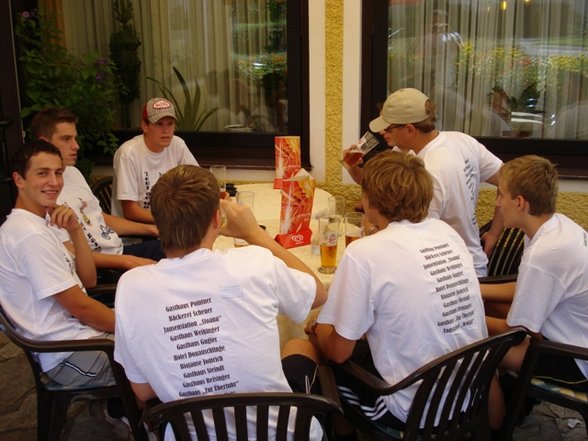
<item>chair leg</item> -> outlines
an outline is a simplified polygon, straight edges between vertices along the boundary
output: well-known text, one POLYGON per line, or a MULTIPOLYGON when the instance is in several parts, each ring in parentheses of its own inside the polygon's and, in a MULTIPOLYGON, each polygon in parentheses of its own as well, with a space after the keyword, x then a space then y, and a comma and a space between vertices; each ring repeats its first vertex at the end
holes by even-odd
POLYGON ((50 429, 53 405, 53 396, 50 394, 46 394, 40 391, 37 386, 37 441, 50 441, 50 429))
POLYGON ((57 394, 53 400, 52 407, 50 412, 51 418, 48 429, 49 430, 48 441, 59 441, 61 438, 61 433, 64 427, 71 398, 68 394, 57 394))

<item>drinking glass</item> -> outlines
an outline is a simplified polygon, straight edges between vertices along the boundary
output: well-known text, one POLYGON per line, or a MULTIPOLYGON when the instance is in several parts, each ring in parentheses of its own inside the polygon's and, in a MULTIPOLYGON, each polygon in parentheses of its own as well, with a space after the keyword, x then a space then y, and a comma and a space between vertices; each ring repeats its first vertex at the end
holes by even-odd
POLYGON ((226 165, 214 165, 209 168, 210 172, 214 175, 217 180, 219 184, 219 188, 221 193, 221 198, 223 198, 227 195, 225 194, 226 190, 226 165))
POLYGON ((370 131, 367 131, 358 141, 356 145, 351 148, 344 159, 341 159, 341 162, 345 168, 349 170, 353 166, 358 163, 360 159, 380 143, 378 140, 370 131))
POLYGON ((318 269, 319 272, 326 274, 330 274, 335 272, 337 259, 337 248, 339 232, 340 218, 331 216, 328 217, 320 218, 318 220, 319 242, 321 261, 321 265, 318 269))
POLYGON ((346 212, 344 218, 345 246, 347 247, 351 242, 360 238, 364 236, 363 224, 364 222, 364 214, 359 212, 346 212))
MULTIPOLYGON (((238 191, 236 194, 236 204, 241 205, 248 206, 253 212, 254 206, 254 191, 238 191)), ((233 243, 234 241, 234 247, 240 247, 248 245, 248 244, 244 239, 234 238, 233 243)))

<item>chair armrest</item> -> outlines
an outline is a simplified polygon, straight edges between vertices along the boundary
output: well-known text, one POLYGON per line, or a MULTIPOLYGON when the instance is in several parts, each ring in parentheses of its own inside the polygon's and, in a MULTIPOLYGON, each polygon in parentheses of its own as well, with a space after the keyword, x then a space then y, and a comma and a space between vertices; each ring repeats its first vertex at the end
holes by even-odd
POLYGON ((545 340, 533 339, 528 350, 538 355, 541 354, 549 354, 580 359, 588 360, 588 348, 568 344, 545 340))
POLYGON ((478 280, 480 284, 499 284, 503 283, 516 282, 518 274, 510 274, 506 275, 501 275, 491 276, 479 277, 478 280))
POLYGON ((25 342, 27 347, 34 352, 44 353, 78 351, 102 351, 108 353, 113 353, 114 347, 114 341, 109 339, 102 338, 78 340, 43 341, 34 341, 19 335, 17 338, 25 342))
POLYGON ((335 403, 339 412, 342 413, 342 408, 334 375, 333 371, 331 367, 327 365, 320 365, 318 368, 318 376, 321 388, 321 394, 335 403))
POLYGON ((354 382, 370 391, 379 395, 389 395, 405 388, 417 381, 420 377, 420 369, 410 375, 394 385, 390 385, 384 380, 368 371, 353 361, 348 360, 341 364, 332 364, 333 368, 354 382))

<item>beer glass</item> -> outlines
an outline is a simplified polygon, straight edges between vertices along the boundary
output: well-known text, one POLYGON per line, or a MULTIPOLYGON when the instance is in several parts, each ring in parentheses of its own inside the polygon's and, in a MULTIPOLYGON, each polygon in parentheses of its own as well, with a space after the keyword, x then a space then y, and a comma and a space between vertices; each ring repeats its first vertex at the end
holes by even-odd
POLYGON ((356 145, 350 149, 344 159, 341 160, 341 162, 345 168, 349 170, 353 166, 358 163, 360 159, 380 143, 378 140, 370 131, 367 131, 358 141, 356 145))
POLYGON ((338 242, 340 218, 333 216, 318 218, 319 241, 321 261, 321 265, 318 269, 319 272, 326 274, 330 274, 335 272, 337 260, 337 246, 338 242))
MULTIPOLYGON (((238 191, 236 194, 236 203, 239 205, 244 205, 249 207, 253 212, 254 206, 254 191, 238 191)), ((240 247, 248 245, 248 244, 244 239, 234 238, 234 247, 240 247)))
POLYGON ((344 218, 344 223, 345 245, 346 247, 353 241, 363 237, 364 233, 363 228, 364 218, 364 214, 359 212, 346 212, 344 218))
POLYGON ((226 165, 214 165, 209 168, 210 172, 214 175, 218 182, 221 195, 221 197, 223 200, 226 195, 226 165))

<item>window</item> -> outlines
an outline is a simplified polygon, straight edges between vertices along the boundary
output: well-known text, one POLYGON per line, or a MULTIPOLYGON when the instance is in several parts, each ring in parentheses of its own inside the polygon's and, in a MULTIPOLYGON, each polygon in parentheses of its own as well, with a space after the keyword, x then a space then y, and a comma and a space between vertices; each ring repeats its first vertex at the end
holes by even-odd
MULTIPOLYGON (((178 101, 177 131, 203 165, 216 162, 248 167, 274 167, 274 135, 300 135, 303 163, 309 164, 308 126, 308 1, 264 0, 170 0, 166 2, 146 2, 133 0, 118 2, 133 4, 132 24, 140 41, 137 51, 141 64, 138 89, 141 93, 128 110, 129 118, 120 117, 119 122, 130 120, 130 127, 138 128, 141 105, 149 98, 165 93, 178 101)), ((112 2, 94 1, 62 0, 63 32, 66 49, 79 56, 95 51, 102 56, 110 57, 109 43, 111 34, 121 29, 121 21, 112 10, 112 2)), ((135 135, 120 130, 116 132, 122 140, 135 135)), ((40 7, 53 2, 39 1, 40 7)))
POLYGON ((381 103, 390 92, 403 87, 413 87, 421 90, 436 103, 439 129, 463 131, 476 137, 504 160, 521 154, 534 153, 548 157, 560 165, 560 172, 572 176, 587 176, 588 139, 588 4, 583 0, 516 0, 496 1, 472 0, 467 2, 455 0, 375 0, 364 3, 363 18, 364 76, 371 85, 364 92, 362 99, 362 126, 377 114, 377 103, 381 103), (381 61, 386 60, 384 69, 381 61))

